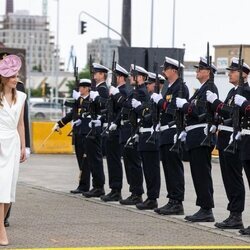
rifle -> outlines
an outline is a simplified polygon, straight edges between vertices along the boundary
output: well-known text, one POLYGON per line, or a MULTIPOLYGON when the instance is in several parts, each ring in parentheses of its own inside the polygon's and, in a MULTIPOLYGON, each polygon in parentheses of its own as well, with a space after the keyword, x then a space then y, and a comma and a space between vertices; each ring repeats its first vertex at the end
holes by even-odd
MULTIPOLYGON (((212 111, 211 104, 207 102, 206 103, 206 110, 205 117, 207 125, 207 134, 205 138, 201 143, 200 145, 203 146, 211 146, 212 138, 212 131, 210 131, 211 128, 214 122, 214 112, 212 111)), ((214 82, 214 75, 212 67, 212 58, 209 53, 209 42, 207 42, 207 64, 209 68, 210 72, 208 83, 208 90, 212 91, 215 89, 213 88, 214 82)), ((203 119, 204 115, 202 114, 199 118, 199 119, 203 119)))
MULTIPOLYGON (((89 63, 89 67, 91 82, 91 90, 96 91, 96 84, 93 73, 93 64, 92 57, 90 54, 89 63)), ((90 100, 89 111, 91 118, 91 120, 96 120, 97 118, 97 107, 95 102, 93 101, 95 100, 90 100)), ((91 129, 87 135, 86 134, 86 138, 88 138, 95 139, 96 135, 96 128, 94 123, 92 123, 92 125, 91 129)))
MULTIPOLYGON (((129 148, 133 148, 136 142, 136 136, 139 132, 140 126, 141 126, 141 122, 142 121, 138 122, 137 116, 135 112, 130 112, 129 116, 129 120, 130 120, 132 126, 131 127, 131 135, 129 139, 127 141, 124 147, 129 148)), ((137 77, 136 64, 134 61, 134 68, 132 76, 135 83, 135 88, 134 93, 137 94, 137 90, 138 86, 137 77)), ((133 95, 132 96, 133 98, 133 95)))
MULTIPOLYGON (((146 141, 146 143, 148 143, 155 144, 156 142, 157 131, 156 130, 158 123, 159 125, 160 119, 160 110, 157 105, 152 99, 150 105, 151 107, 151 114, 153 126, 153 132, 146 141)), ((158 63, 154 61, 153 70, 156 75, 155 86, 155 93, 159 94, 160 88, 159 78, 158 73, 158 63)))
MULTIPOLYGON (((105 135, 103 134, 108 133, 108 130, 110 126, 112 121, 113 121, 114 111, 114 102, 111 96, 110 96, 107 101, 106 103, 106 107, 108 107, 104 110, 104 114, 106 111, 107 119, 107 123, 108 123, 107 127, 103 130, 102 135, 105 135)), ((112 69, 112 78, 111 85, 115 87, 116 87, 117 83, 116 74, 115 69, 116 71, 115 51, 113 51, 113 52, 112 69)))
MULTIPOLYGON (((184 114, 182 110, 181 109, 177 109, 175 112, 175 122, 177 130, 177 136, 176 141, 172 147, 170 149, 171 152, 175 152, 179 154, 181 151, 182 146, 181 143, 181 139, 179 139, 179 137, 182 131, 184 130, 185 126, 184 114)), ((178 73, 180 81, 180 87, 178 93, 178 97, 180 98, 184 98, 184 85, 185 83, 183 81, 183 71, 180 66, 180 58, 178 61, 178 73)))
POLYGON ((74 70, 75 84, 75 90, 78 91, 79 89, 79 77, 77 63, 77 57, 75 56, 74 66, 74 70))
MULTIPOLYGON (((236 138, 235 138, 237 134, 241 129, 240 128, 240 107, 234 104, 233 109, 232 119, 233 127, 233 139, 231 143, 223 150, 226 152, 228 152, 234 154, 236 153, 238 147, 236 138)), ((242 59, 242 45, 240 46, 239 57, 238 65, 239 75, 239 84, 237 90, 237 94, 242 95, 244 83, 243 73, 243 69, 244 59, 242 59)))

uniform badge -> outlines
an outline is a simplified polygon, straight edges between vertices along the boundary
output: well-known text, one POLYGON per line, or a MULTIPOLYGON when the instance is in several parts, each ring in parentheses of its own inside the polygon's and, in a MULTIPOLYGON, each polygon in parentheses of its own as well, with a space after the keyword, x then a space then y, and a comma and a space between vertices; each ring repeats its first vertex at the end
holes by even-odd
POLYGON ((167 102, 171 102, 172 96, 173 95, 166 95, 166 100, 167 102))

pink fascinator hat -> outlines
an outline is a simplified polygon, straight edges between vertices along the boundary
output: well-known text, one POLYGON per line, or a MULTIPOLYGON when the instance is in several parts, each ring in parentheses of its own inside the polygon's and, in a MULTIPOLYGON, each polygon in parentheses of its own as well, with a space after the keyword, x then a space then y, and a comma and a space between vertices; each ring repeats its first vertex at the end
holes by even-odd
POLYGON ((4 77, 10 77, 17 74, 20 69, 22 64, 21 60, 18 56, 14 55, 7 55, 9 56, 5 56, 0 62, 0 75, 4 77))

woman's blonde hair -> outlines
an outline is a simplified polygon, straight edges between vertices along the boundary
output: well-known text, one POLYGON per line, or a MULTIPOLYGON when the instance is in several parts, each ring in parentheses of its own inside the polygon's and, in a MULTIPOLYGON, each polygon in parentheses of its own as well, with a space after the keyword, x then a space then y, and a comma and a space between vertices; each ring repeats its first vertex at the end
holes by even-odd
MULTIPOLYGON (((4 94, 5 94, 4 91, 4 84, 2 78, 3 78, 0 74, 0 107, 3 107, 3 103, 2 105, 4 94)), ((13 88, 12 91, 12 100, 15 105, 16 102, 16 88, 13 88)))

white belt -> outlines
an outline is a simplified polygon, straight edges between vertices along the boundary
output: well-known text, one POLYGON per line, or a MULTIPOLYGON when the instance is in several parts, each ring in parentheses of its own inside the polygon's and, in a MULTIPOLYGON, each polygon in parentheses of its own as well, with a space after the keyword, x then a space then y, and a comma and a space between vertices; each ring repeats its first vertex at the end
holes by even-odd
POLYGON ((126 122, 126 124, 131 120, 121 120, 121 125, 124 125, 126 122))
POLYGON ((244 135, 250 135, 250 130, 246 129, 242 129, 241 134, 244 135))
POLYGON ((194 129, 203 127, 204 129, 207 125, 207 123, 203 123, 201 124, 191 125, 186 127, 186 129, 185 127, 186 132, 190 131, 194 129))
POLYGON ((233 127, 223 125, 219 125, 218 128, 219 131, 224 131, 233 132, 233 127))
POLYGON ((145 128, 141 127, 139 130, 140 133, 151 132, 153 131, 152 128, 145 128))
POLYGON ((160 126, 160 131, 164 131, 168 129, 176 128, 176 125, 174 125, 170 127, 168 126, 170 125, 163 125, 165 126, 160 126))

